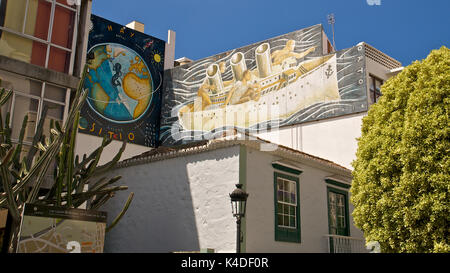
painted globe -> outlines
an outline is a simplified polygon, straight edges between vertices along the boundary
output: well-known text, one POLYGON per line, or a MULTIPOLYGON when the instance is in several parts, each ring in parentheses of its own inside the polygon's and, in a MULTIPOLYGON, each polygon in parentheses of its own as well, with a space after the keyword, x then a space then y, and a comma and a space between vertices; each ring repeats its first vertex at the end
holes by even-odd
POLYGON ((120 123, 127 123, 135 121, 142 117, 149 108, 151 102, 153 87, 151 75, 147 66, 141 57, 131 49, 122 45, 113 43, 95 45, 89 50, 88 55, 90 58, 88 62, 89 71, 84 81, 84 88, 88 88, 88 92, 87 102, 90 107, 101 116, 110 121, 120 123))

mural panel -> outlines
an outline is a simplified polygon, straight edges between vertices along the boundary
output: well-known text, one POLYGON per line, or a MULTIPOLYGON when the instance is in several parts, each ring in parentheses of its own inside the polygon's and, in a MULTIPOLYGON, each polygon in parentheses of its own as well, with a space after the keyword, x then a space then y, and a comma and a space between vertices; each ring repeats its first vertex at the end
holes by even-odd
POLYGON ((232 129, 242 132, 256 133, 279 127, 367 110, 366 88, 364 73, 364 47, 358 46, 324 55, 322 48, 322 25, 316 25, 311 27, 200 60, 166 71, 164 87, 160 137, 162 145, 176 145, 198 140, 215 138, 223 135, 225 131, 232 129))
POLYGON ((125 139, 131 143, 153 147, 157 146, 161 103, 161 93, 163 77, 165 42, 158 39, 99 17, 92 14, 88 46, 88 63, 89 71, 84 82, 84 87, 89 90, 88 98, 82 109, 79 128, 79 132, 100 136, 106 135, 111 138, 119 140, 125 139))

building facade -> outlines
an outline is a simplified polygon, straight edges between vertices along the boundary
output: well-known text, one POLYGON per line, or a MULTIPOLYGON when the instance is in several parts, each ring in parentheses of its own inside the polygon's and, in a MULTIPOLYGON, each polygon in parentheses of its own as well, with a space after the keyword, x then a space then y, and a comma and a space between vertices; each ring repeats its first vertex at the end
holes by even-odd
MULTIPOLYGON (((381 84, 401 69, 401 63, 365 43, 361 43, 350 50, 363 55, 363 67, 359 91, 366 90, 359 110, 352 104, 352 109, 338 115, 324 113, 326 117, 285 124, 268 131, 254 134, 258 139, 238 134, 233 137, 198 141, 178 146, 164 145, 156 149, 138 145, 129 144, 117 169, 109 175, 123 175, 122 183, 135 193, 134 201, 119 225, 106 235, 105 252, 173 252, 212 249, 216 252, 234 252, 236 248, 236 224, 231 212, 229 195, 237 184, 243 184, 246 191, 250 194, 243 226, 241 249, 246 252, 365 252, 363 233, 353 225, 349 190, 351 183, 351 161, 354 160, 363 117, 367 115, 368 107, 379 99, 381 84)), ((0 86, 14 91, 8 106, 1 111, 4 118, 8 112, 13 142, 17 142, 24 117, 28 118, 24 141, 24 152, 29 149, 40 118, 45 115, 44 130, 49 129, 51 119, 64 123, 67 116, 72 94, 78 85, 86 56, 92 1, 40 0, 1 0, 0 5, 0 86)), ((249 70, 260 76, 265 94, 286 87, 302 75, 319 71, 316 78, 324 81, 333 75, 336 82, 333 91, 341 90, 336 73, 330 69, 337 58, 346 59, 343 52, 336 53, 320 24, 286 36, 292 40, 274 38, 268 42, 249 46, 254 63, 248 62, 249 70), (292 58, 295 54, 277 64, 277 70, 267 64, 278 57, 270 57, 270 45, 280 52, 294 53, 295 43, 307 54, 314 52, 313 59, 322 58, 320 63, 311 64, 305 56, 292 58), (310 37, 315 37, 311 47, 310 37)), ((209 83, 224 90, 226 83, 233 76, 236 81, 245 82, 247 64, 236 55, 226 54, 213 60, 199 60, 211 65, 209 83), (219 58, 227 59, 227 64, 215 63, 219 58), (218 79, 222 70, 228 79, 218 79)), ((184 58, 174 61, 175 33, 170 30, 165 49, 165 81, 171 84, 179 72, 191 65, 191 60, 184 58)), ((80 155, 93 151, 101 144, 102 138, 78 133, 76 153, 80 155)), ((127 193, 120 192, 103 209, 109 213, 109 221, 120 212, 127 193)), ((162 112, 171 115, 175 107, 169 103, 180 101, 169 91, 178 87, 170 86, 162 91, 168 103, 162 112)), ((119 149, 121 141, 114 141, 104 151, 100 164, 109 160, 119 149)), ((187 84, 189 93, 180 97, 195 97, 202 87, 202 79, 187 84)), ((143 32, 143 25, 135 22, 127 26, 143 32)), ((195 100, 188 112, 195 108, 203 108, 202 101, 195 100)), ((171 122, 182 114, 161 118, 171 122)), ((315 103, 323 103, 322 98, 316 99, 315 103)), ((217 96, 216 102, 226 100, 217 96)))
POLYGON ((44 131, 48 135, 51 118, 61 123, 65 121, 70 105, 71 95, 77 87, 85 61, 87 41, 87 25, 90 17, 92 0, 75 1, 57 0, 7 0, 0 3, 0 65, 0 87, 14 90, 8 106, 2 109, 2 116, 6 117, 6 112, 10 112, 9 122, 12 129, 12 141, 17 143, 24 116, 29 117, 25 132, 23 151, 28 151, 37 128, 37 123, 45 113, 44 131))
MULTIPOLYGON (((330 118, 281 127, 279 129, 255 135, 257 136, 282 145, 314 155, 331 160, 348 168, 352 169, 351 162, 355 159, 357 147, 357 138, 361 136, 362 119, 367 115, 368 109, 367 110, 330 118)), ((391 77, 400 72, 402 68, 401 63, 370 45, 361 41, 360 45, 364 46, 364 55, 365 79, 367 94, 367 105, 375 104, 381 95, 381 85, 391 77)))
MULTIPOLYGON (((168 252, 199 251, 212 248, 215 252, 234 252, 236 248, 236 223, 232 214, 229 195, 239 182, 249 194, 246 213, 243 219, 241 248, 243 252, 365 252, 363 234, 353 224, 351 213, 353 208, 349 201, 349 189, 351 181, 351 171, 333 162, 282 146, 278 146, 264 140, 251 138, 243 140, 239 135, 190 145, 173 149, 161 148, 121 162, 119 168, 109 175, 121 175, 126 178, 121 182, 136 194, 134 200, 120 224, 106 235, 105 252, 168 252)), ((117 193, 115 201, 105 205, 104 209, 111 215, 118 214, 127 197, 127 193, 117 193)))

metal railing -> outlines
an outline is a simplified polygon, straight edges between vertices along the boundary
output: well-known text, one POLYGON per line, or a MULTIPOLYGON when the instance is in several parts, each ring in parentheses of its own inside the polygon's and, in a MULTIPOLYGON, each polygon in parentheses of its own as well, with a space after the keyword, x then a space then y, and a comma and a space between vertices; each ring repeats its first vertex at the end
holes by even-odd
POLYGON ((356 238, 347 236, 333 235, 327 234, 329 235, 325 235, 328 245, 328 252, 331 253, 369 253, 369 250, 366 249, 365 244, 365 240, 361 238, 356 238))

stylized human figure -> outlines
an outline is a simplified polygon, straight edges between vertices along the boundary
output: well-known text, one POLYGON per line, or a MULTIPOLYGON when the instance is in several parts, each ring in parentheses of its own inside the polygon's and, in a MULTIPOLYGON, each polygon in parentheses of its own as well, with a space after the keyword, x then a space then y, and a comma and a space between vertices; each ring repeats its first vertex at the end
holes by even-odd
POLYGON ((229 104, 227 103, 234 104, 239 104, 251 100, 255 100, 255 101, 259 100, 260 96, 261 86, 258 84, 250 82, 251 78, 251 71, 247 70, 243 72, 243 77, 242 81, 237 81, 227 95, 224 105, 221 106, 224 107, 229 104))
POLYGON ((115 63, 113 67, 113 69, 115 72, 115 73, 112 77, 111 81, 113 86, 120 86, 121 84, 119 80, 122 75, 121 68, 121 64, 119 63, 115 63))
POLYGON ((301 58, 314 51, 316 47, 312 47, 300 53, 295 53, 294 51, 295 45, 295 41, 293 40, 288 40, 284 48, 279 50, 274 51, 271 55, 272 60, 272 64, 275 65, 281 64, 284 60, 290 57, 294 57, 298 59, 301 58))
MULTIPOLYGON (((219 67, 221 75, 222 74, 224 74, 226 70, 226 65, 224 61, 223 61, 219 63, 219 67)), ((229 85, 234 83, 236 81, 233 79, 231 80, 223 81, 223 86, 226 87, 229 85)))
POLYGON ((214 85, 210 85, 206 79, 199 88, 197 94, 197 96, 201 98, 202 102, 202 110, 203 110, 208 106, 212 104, 211 100, 208 93, 209 90, 215 90, 215 86, 214 85))

